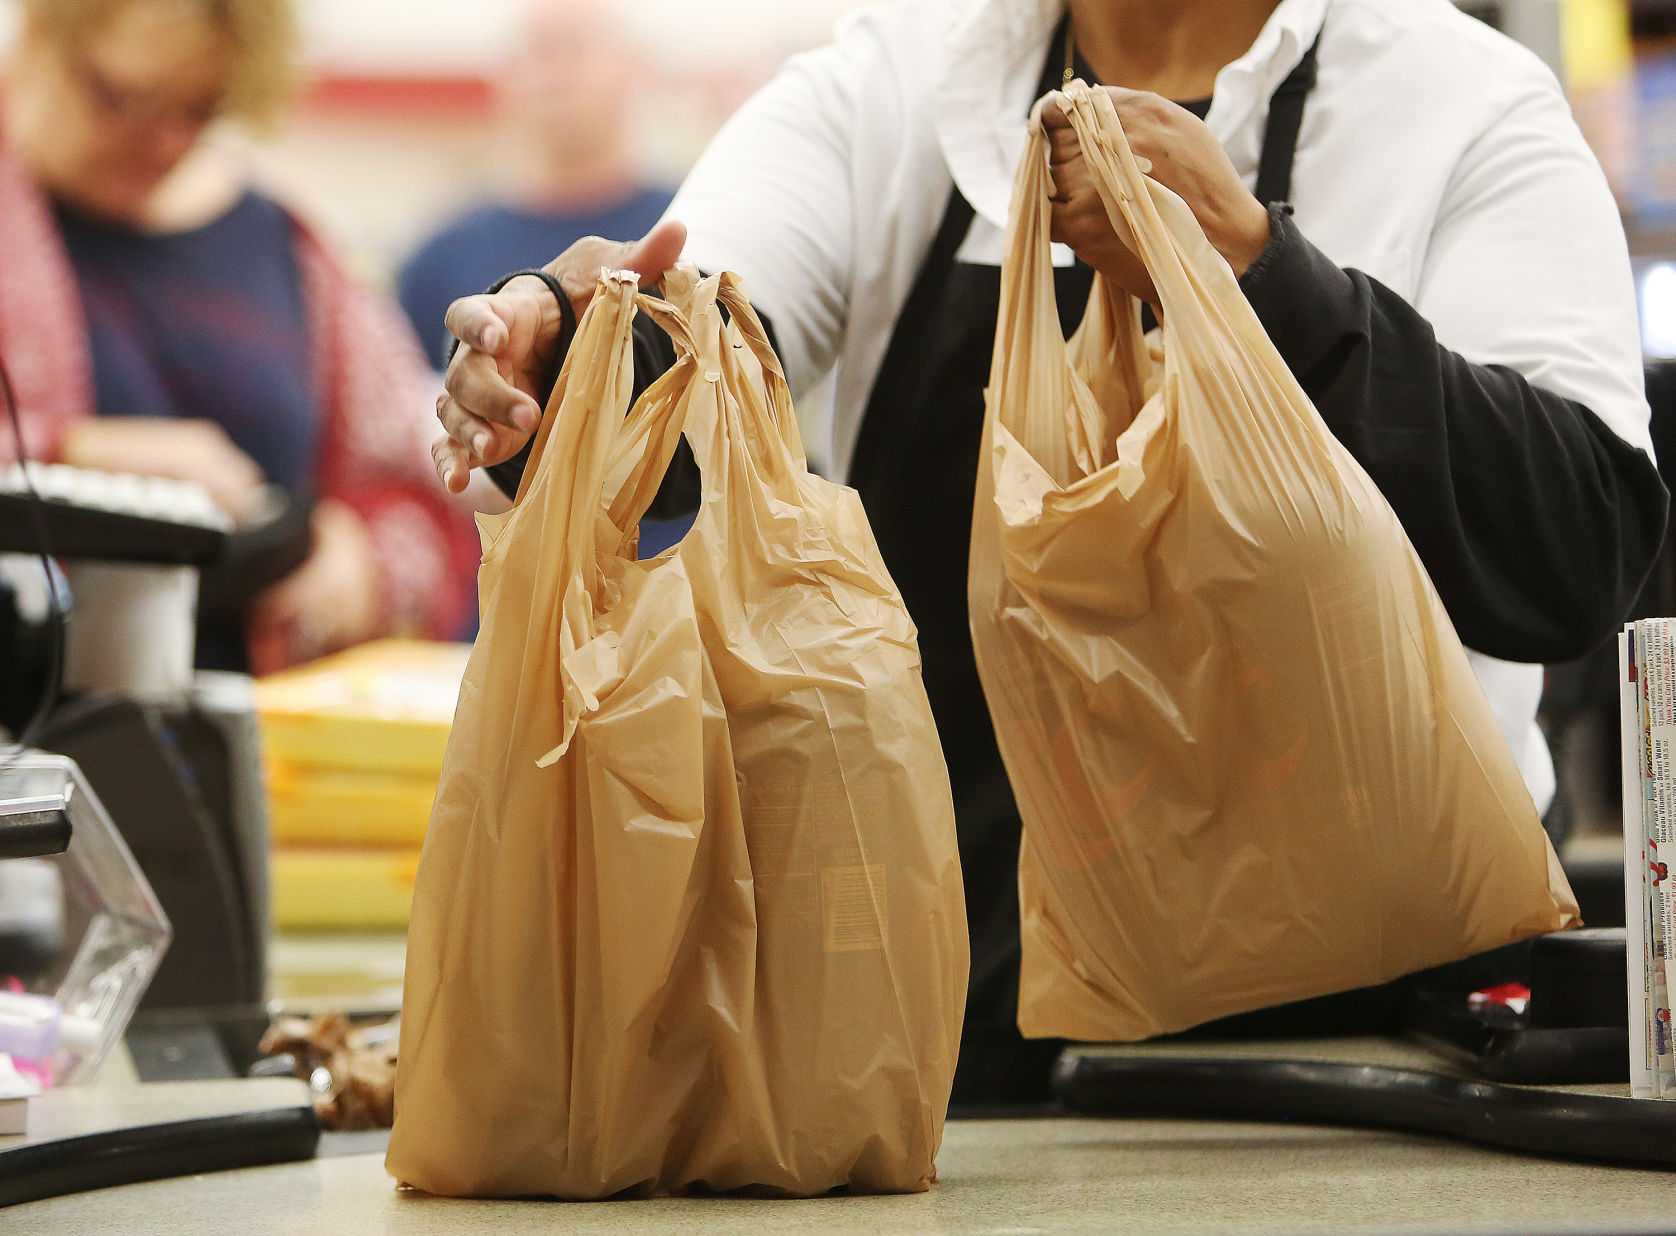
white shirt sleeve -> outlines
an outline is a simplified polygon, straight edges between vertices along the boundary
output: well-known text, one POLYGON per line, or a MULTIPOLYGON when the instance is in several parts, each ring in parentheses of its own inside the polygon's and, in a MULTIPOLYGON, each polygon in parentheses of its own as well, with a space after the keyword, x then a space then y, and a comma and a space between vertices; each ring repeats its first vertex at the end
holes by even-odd
POLYGON ((690 229, 685 257, 709 273, 729 269, 742 275, 753 302, 772 322, 781 359, 795 397, 804 394, 834 364, 845 328, 854 241, 852 156, 862 39, 841 40, 837 44, 792 58, 775 78, 741 107, 711 142, 674 198, 666 217, 681 221, 690 229))
POLYGON ((1555 85, 1527 91, 1467 148, 1449 180, 1421 270, 1416 307, 1433 325, 1439 341, 1474 363, 1507 366, 1536 386, 1584 404, 1621 438, 1651 453, 1634 287, 1622 225, 1605 178, 1555 85))

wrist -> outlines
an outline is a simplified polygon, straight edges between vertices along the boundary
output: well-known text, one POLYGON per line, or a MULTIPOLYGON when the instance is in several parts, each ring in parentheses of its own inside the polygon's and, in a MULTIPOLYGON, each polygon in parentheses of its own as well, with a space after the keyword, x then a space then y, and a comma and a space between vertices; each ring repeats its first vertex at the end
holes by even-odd
POLYGON ((529 299, 536 309, 539 323, 535 337, 545 345, 559 337, 564 327, 564 319, 561 307, 561 292, 550 272, 531 270, 515 275, 505 283, 504 287, 515 290, 529 299))
POLYGON ((1247 271, 1263 254, 1272 239, 1269 212, 1255 197, 1245 195, 1236 209, 1225 216, 1211 242, 1228 262, 1236 278, 1243 277, 1247 271))

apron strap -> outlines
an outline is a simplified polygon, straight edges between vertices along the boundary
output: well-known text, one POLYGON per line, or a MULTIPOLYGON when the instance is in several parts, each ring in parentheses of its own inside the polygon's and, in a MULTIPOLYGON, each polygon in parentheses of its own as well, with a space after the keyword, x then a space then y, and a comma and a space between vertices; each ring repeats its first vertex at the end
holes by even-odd
POLYGON ((956 185, 951 191, 942 220, 899 318, 902 323, 929 322, 936 302, 940 299, 944 282, 975 217, 975 211, 956 185))
POLYGON ((1306 99, 1317 80, 1317 57, 1320 40, 1319 34, 1298 64, 1278 88, 1271 99, 1257 176, 1255 195, 1264 205, 1290 200, 1292 173, 1306 99))
MULTIPOLYGON (((942 220, 897 318, 866 407, 848 473, 851 485, 871 476, 888 450, 891 427, 882 423, 888 418, 873 414, 880 391, 890 390, 900 402, 928 396, 921 388, 924 333, 935 326, 944 293, 957 254, 975 218, 975 210, 955 184, 951 186, 942 220)), ((1033 98, 1038 98, 1060 87, 1063 65, 1050 50, 1033 98)), ((1062 47, 1069 19, 1068 13, 1057 27, 1049 48, 1062 47)))

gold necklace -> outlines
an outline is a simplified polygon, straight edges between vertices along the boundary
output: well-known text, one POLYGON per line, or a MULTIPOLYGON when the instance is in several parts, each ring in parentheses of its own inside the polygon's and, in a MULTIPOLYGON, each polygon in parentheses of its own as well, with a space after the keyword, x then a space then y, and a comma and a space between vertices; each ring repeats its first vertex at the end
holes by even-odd
POLYGON ((1067 16, 1064 50, 1064 60, 1062 85, 1068 85, 1075 79, 1075 46, 1074 29, 1071 19, 1067 16))

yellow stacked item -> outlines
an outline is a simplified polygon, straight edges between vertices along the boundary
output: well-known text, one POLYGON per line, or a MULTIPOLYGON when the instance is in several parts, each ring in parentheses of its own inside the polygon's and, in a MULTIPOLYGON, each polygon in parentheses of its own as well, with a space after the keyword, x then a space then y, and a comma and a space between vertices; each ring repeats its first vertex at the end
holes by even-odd
POLYGON ((440 769, 470 645, 394 639, 377 641, 261 680, 255 687, 266 756, 293 765, 354 771, 415 774, 435 782, 440 769))
POLYGON ((278 927, 287 930, 313 930, 323 929, 377 931, 406 928, 420 851, 305 848, 282 848, 273 852, 271 869, 273 914, 278 927))
POLYGON ((270 866, 276 926, 285 930, 405 928, 413 874, 428 821, 469 645, 385 639, 264 679, 256 687, 274 850, 270 866))
POLYGON ((357 772, 298 765, 270 759, 265 766, 271 838, 278 845, 343 847, 349 845, 416 849, 422 843, 435 792, 435 773, 431 777, 357 772))

